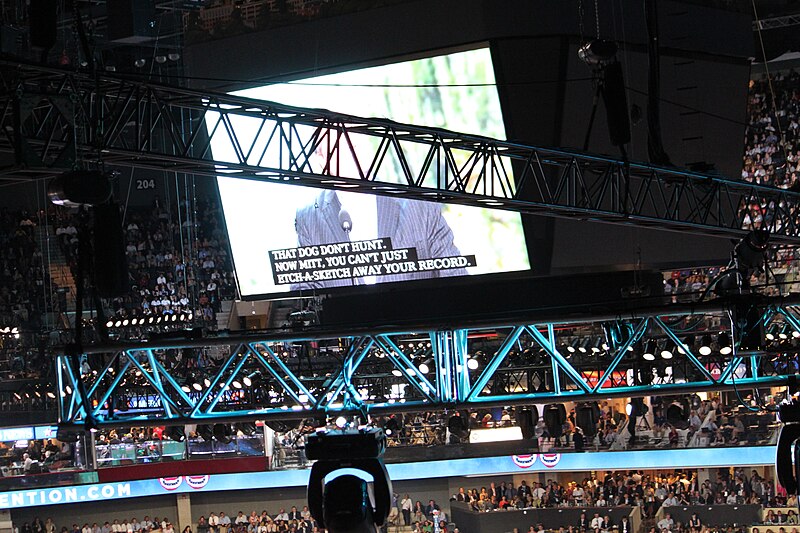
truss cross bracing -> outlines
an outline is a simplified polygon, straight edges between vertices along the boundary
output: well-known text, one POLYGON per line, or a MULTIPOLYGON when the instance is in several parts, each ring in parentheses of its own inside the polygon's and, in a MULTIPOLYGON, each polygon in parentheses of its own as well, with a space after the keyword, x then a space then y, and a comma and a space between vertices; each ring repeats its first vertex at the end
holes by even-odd
POLYGON ((608 157, 536 147, 478 136, 396 123, 388 120, 353 117, 322 110, 303 109, 275 103, 159 85, 117 77, 102 76, 0 61, 3 87, 0 150, 15 152, 18 165, 5 171, 0 178, 21 179, 51 175, 72 164, 77 158, 88 164, 119 165, 206 176, 221 175, 326 188, 338 188, 554 216, 587 219, 737 237, 756 227, 769 229, 775 242, 800 243, 800 225, 796 211, 800 193, 721 177, 621 161, 608 157), (400 181, 386 177, 400 174, 400 181))
POLYGON ((84 425, 89 418, 98 425, 195 423, 262 419, 267 420, 318 417, 339 413, 385 414, 392 412, 533 404, 635 396, 682 394, 706 390, 738 390, 784 385, 799 372, 800 316, 798 308, 778 299, 758 303, 758 320, 749 320, 750 333, 763 328, 762 346, 748 351, 740 349, 741 335, 736 327, 732 334, 729 303, 634 313, 626 317, 599 316, 543 323, 508 323, 449 329, 372 330, 354 333, 286 331, 272 334, 90 348, 79 371, 65 355, 55 358, 61 421, 84 425), (84 383, 87 402, 78 393, 78 380, 84 383))

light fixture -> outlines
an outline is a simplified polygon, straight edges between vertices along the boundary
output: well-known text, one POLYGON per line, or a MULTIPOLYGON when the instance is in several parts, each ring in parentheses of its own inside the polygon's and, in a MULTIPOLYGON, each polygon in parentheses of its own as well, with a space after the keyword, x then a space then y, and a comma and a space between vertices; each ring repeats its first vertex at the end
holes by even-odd
POLYGON ((701 339, 701 345, 698 351, 700 355, 706 356, 710 355, 712 351, 711 344, 711 337, 709 334, 705 334, 701 339))
POLYGON ((675 343, 671 339, 667 339, 664 344, 660 353, 661 359, 671 359, 673 356, 673 351, 676 347, 675 343))
POLYGON ((235 389, 240 389, 242 388, 242 384, 238 380, 234 380, 233 379, 232 384, 235 389))
POLYGON ((402 372, 398 369, 396 368, 391 371, 392 375, 397 376, 395 377, 400 377, 402 376, 402 372))
POLYGON ((145 66, 146 64, 146 60, 143 58, 139 58, 134 61, 134 66, 138 68, 141 68, 145 66))
POLYGON ((106 324, 106 327, 109 328, 113 327, 114 323, 114 321, 112 320, 108 320, 106 324))
POLYGON ((651 361, 655 360, 655 353, 657 349, 657 345, 656 341, 651 339, 646 344, 644 352, 642 356, 644 360, 651 361))
POLYGON ((467 368, 471 370, 477 370, 479 367, 479 363, 477 359, 475 358, 469 358, 467 362, 467 368))
POLYGON ((185 384, 181 386, 181 388, 184 392, 189 393, 191 392, 191 389, 189 385, 187 384, 185 384))
POLYGON ((249 387, 252 386, 252 381, 250 377, 249 376, 245 376, 242 380, 243 383, 245 387, 249 387))
POLYGON ((730 335, 724 331, 719 334, 718 339, 718 343, 720 350, 720 354, 724 355, 728 355, 732 353, 732 349, 730 335))
POLYGON ((340 416, 336 418, 335 423, 336 427, 340 428, 338 429, 343 429, 347 424, 347 420, 344 416, 340 416))
POLYGON ((192 384, 192 388, 197 391, 202 391, 203 387, 202 386, 199 382, 193 382, 192 384))

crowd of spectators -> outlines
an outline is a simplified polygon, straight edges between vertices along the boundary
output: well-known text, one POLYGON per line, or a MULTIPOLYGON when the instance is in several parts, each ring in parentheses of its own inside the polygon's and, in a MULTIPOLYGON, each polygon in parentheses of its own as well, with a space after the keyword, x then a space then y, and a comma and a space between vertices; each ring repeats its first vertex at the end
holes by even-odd
MULTIPOLYGON (((765 76, 750 82, 747 110, 748 114, 748 123, 745 134, 745 146, 741 179, 761 184, 796 190, 800 187, 800 124, 800 74, 791 69, 787 72, 777 72, 771 75, 771 81, 765 76)), ((757 216, 758 210, 750 212, 757 216)))
MULTIPOLYGON (((754 469, 749 475, 740 469, 732 472, 720 469, 715 480, 707 479, 701 482, 695 472, 676 471, 653 476, 639 471, 623 472, 606 472, 595 478, 590 477, 562 484, 555 480, 549 480, 545 483, 522 481, 518 487, 511 481, 467 490, 462 487, 452 500, 466 502, 474 511, 485 512, 499 510, 557 507, 589 507, 608 508, 620 506, 640 507, 644 518, 655 518, 659 508, 695 505, 731 505, 754 504, 770 507, 797 507, 797 496, 789 496, 783 491, 776 493, 774 481, 760 476, 754 469)), ((798 517, 793 513, 794 524, 798 517)), ((594 529, 585 524, 584 529, 594 529)), ((791 523, 784 520, 779 523, 791 523)))
POLYGON ((24 475, 39 474, 62 469, 77 468, 83 468, 83 455, 80 449, 80 444, 76 443, 60 442, 54 439, 38 439, 27 441, 27 446, 21 447, 15 445, 16 443, 6 443, 0 442, 0 473, 3 477, 13 475, 24 475))
MULTIPOLYGON (((216 200, 202 199, 190 205, 184 204, 180 208, 164 206, 157 200, 152 209, 127 208, 124 221, 125 247, 130 285, 130 293, 109 302, 111 317, 121 319, 137 317, 165 316, 194 313, 203 322, 212 323, 223 299, 232 299, 235 294, 231 261, 228 254, 227 237, 222 225, 221 211, 216 200)), ((56 234, 67 261, 75 268, 78 247, 76 214, 61 210, 56 234)))
POLYGON ((3 252, 0 262, 0 329, 16 327, 20 330, 38 330, 43 324, 43 314, 58 305, 58 300, 51 298, 51 291, 57 289, 52 284, 35 231, 40 217, 25 211, 13 211, 3 208, 0 212, 0 242, 3 252))
MULTIPOLYGON (((649 402, 652 409, 643 421, 641 416, 634 421, 639 428, 632 432, 628 424, 632 420, 625 412, 625 402, 611 403, 605 400, 599 403, 585 402, 579 405, 569 402, 562 404, 564 408, 545 406, 527 437, 538 443, 540 449, 556 448, 562 451, 596 449, 616 450, 640 447, 673 447, 732 446, 770 442, 773 437, 769 427, 774 424, 774 415, 767 412, 756 414, 738 409, 738 403, 729 406, 718 396, 702 400, 698 397, 687 398, 654 398, 649 402), (681 419, 669 418, 668 411, 673 414, 682 413, 681 419)), ((514 426, 519 425, 520 411, 526 408, 509 408, 448 412, 397 413, 377 419, 376 423, 386 430, 390 446, 451 444, 468 442, 471 430, 514 426)))
MULTIPOLYGON (((207 517, 203 515, 199 516, 194 524, 183 528, 182 533, 317 533, 323 531, 312 517, 308 506, 293 506, 288 511, 282 507, 275 513, 269 513, 266 509, 259 512, 254 510, 247 514, 243 511, 231 514, 211 512, 207 517)), ((20 533, 176 533, 176 526, 169 518, 145 515, 141 521, 135 517, 129 518, 115 519, 101 523, 96 522, 80 524, 74 523, 69 527, 65 525, 60 527, 50 518, 44 521, 36 517, 32 523, 25 522, 18 528, 20 533)), ((407 493, 403 499, 398 493, 394 493, 388 524, 411 525, 414 533, 434 533, 433 520, 437 520, 440 533, 458 533, 458 528, 447 522, 445 514, 434 500, 430 500, 426 506, 419 501, 414 504, 407 493), (407 510, 409 503, 413 509, 407 510), (408 518, 404 523, 402 517, 408 518)))
MULTIPOLYGON (((639 508, 646 523, 653 524, 649 531, 657 533, 708 533, 741 531, 740 526, 725 524, 706 524, 696 513, 683 523, 672 518, 669 508, 693 505, 728 505, 759 504, 765 508, 763 527, 777 533, 797 533, 787 528, 798 525, 797 497, 786 493, 771 480, 762 476, 755 470, 748 473, 739 468, 717 470, 715 479, 699 480, 697 471, 663 471, 654 475, 641 471, 598 472, 582 479, 560 482, 553 479, 536 482, 506 480, 468 489, 462 487, 450 497, 451 502, 462 502, 476 512, 508 511, 516 509, 576 507, 584 509, 574 524, 537 524, 529 526, 529 532, 552 531, 565 532, 633 533, 634 527, 627 515, 613 522, 607 510, 614 508, 639 508)), ((286 532, 307 533, 320 531, 310 514, 308 507, 298 505, 279 509, 277 513, 261 512, 212 513, 198 517, 195 524, 184 528, 182 533, 259 533, 286 532)), ((413 533, 431 533, 435 522, 442 533, 457 533, 458 529, 449 519, 446 509, 433 499, 414 499, 408 494, 401 495, 394 492, 387 522, 389 526, 411 526, 413 533)), ((59 527, 51 520, 22 524, 19 533, 132 533, 156 531, 174 533, 176 527, 167 517, 151 519, 147 515, 140 521, 135 518, 110 520, 106 522, 59 527)))

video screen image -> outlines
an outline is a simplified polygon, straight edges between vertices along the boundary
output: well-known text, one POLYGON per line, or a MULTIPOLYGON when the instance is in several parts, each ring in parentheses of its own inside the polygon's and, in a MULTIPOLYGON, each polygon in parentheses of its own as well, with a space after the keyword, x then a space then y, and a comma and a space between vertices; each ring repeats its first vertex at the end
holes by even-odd
MULTIPOLYGON (((278 295, 285 292, 459 276, 489 274, 526 270, 530 268, 520 214, 512 212, 354 192, 344 188, 332 190, 219 176, 218 185, 242 297, 278 295)), ((241 90, 231 94, 306 108, 319 108, 356 116, 386 118, 399 122, 503 139, 505 134, 489 48, 472 50, 241 90)), ((374 153, 379 140, 374 137, 353 135, 351 149, 335 159, 339 174, 356 176, 360 158, 374 153)), ((266 145, 266 131, 258 129, 258 121, 234 116, 230 119, 240 138, 266 145)), ((212 136, 212 149, 215 160, 235 161, 234 149, 223 135, 212 136)), ((380 182, 404 183, 399 162, 391 160, 380 168, 380 182)), ((404 147, 411 170, 421 168, 427 147, 404 147)), ((322 142, 309 162, 320 171, 329 159, 322 142)), ((259 164, 278 167, 279 154, 266 150, 259 164)), ((206 119, 210 132, 220 115, 207 112, 206 119)), ((296 135, 312 135, 300 127, 296 135)))

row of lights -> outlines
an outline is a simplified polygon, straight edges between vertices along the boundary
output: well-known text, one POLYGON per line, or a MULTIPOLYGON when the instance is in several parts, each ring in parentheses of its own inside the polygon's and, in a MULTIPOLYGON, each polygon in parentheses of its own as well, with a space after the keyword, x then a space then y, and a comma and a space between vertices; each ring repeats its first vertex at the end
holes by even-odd
POLYGON ((109 319, 106 323, 106 328, 116 328, 132 326, 154 325, 163 323, 178 322, 184 322, 191 321, 193 317, 193 312, 187 313, 143 317, 139 317, 119 319, 109 319))
MULTIPOLYGON (((648 340, 644 345, 638 342, 636 348, 633 344, 627 348, 629 352, 640 352, 644 360, 654 361, 657 355, 666 360, 673 359, 675 352, 685 356, 687 349, 693 349, 697 345, 695 336, 689 335, 683 339, 682 343, 678 345, 671 339, 667 339, 660 341, 653 339, 648 340)), ((582 341, 578 339, 563 345, 568 357, 575 353, 596 355, 605 352, 611 351, 610 346, 598 338, 593 342, 591 338, 587 338, 582 341)), ((717 337, 716 343, 721 355, 730 355, 732 351, 732 344, 729 332, 722 331, 717 337)), ((713 337, 709 334, 704 334, 700 339, 699 347, 697 349, 699 356, 709 356, 713 351, 713 337)))
POLYGON ((20 337, 19 328, 17 327, 11 327, 7 326, 0 329, 0 336, 5 336, 12 337, 17 339, 20 337))
MULTIPOLYGON (((212 384, 210 379, 206 377, 202 381, 198 380, 190 379, 180 388, 186 393, 201 392, 205 389, 210 388, 212 384)), ((235 379, 231 382, 231 386, 235 389, 239 390, 251 387, 253 383, 251 376, 245 376, 240 380, 235 379)), ((225 383, 223 382, 219 384, 221 388, 225 388, 225 383)))
MULTIPOLYGON (((433 359, 427 359, 419 363, 416 368, 406 368, 406 373, 412 377, 418 374, 417 373, 425 375, 429 374, 431 370, 431 366, 433 363, 433 359)), ((467 369, 472 370, 476 370, 479 368, 480 364, 477 358, 473 357, 467 359, 466 364, 467 369)), ((399 369, 395 368, 391 372, 395 377, 399 377, 403 376, 403 372, 399 369)), ((461 371, 460 364, 456 371, 461 371)))

